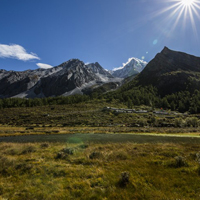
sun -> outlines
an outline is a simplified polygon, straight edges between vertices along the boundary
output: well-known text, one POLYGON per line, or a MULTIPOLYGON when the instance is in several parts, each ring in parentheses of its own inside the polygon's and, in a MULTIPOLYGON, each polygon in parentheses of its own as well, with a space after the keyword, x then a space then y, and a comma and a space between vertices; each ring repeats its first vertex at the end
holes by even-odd
POLYGON ((184 6, 190 6, 194 5, 195 1, 196 0, 181 0, 181 4, 184 6))
POLYGON ((156 13, 155 14, 154 16, 157 17, 161 15, 165 16, 166 17, 161 20, 160 21, 160 26, 163 27, 163 23, 165 25, 165 29, 163 32, 167 35, 172 34, 172 33, 175 29, 181 25, 182 25, 182 31, 192 28, 194 33, 197 38, 199 38, 199 35, 197 29, 198 25, 200 21, 200 0, 163 0, 162 2, 166 5, 165 7, 156 13), (167 33, 166 29, 170 29, 171 30, 167 33))

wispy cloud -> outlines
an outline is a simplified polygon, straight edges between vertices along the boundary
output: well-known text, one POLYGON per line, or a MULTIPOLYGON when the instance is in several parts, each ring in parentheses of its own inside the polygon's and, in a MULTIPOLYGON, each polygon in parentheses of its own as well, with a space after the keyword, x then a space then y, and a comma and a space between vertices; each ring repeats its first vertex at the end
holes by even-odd
POLYGON ((46 69, 47 69, 54 67, 48 64, 40 63, 36 63, 36 64, 39 68, 46 69))
POLYGON ((40 59, 36 54, 31 52, 32 53, 27 53, 25 49, 21 46, 16 44, 7 45, 5 44, 0 44, 0 57, 3 58, 11 58, 20 60, 25 61, 31 60, 35 59, 40 60, 40 59))

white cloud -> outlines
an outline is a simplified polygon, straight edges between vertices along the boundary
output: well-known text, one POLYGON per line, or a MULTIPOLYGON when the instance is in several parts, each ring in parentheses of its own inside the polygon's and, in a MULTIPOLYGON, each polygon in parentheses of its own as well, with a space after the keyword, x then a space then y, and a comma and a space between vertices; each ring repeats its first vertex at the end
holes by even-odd
POLYGON ((54 67, 48 64, 40 63, 36 63, 36 64, 39 68, 46 69, 47 69, 54 67))
POLYGON ((0 57, 3 58, 12 58, 20 60, 26 61, 34 59, 40 60, 40 59, 36 54, 31 52, 32 53, 27 53, 25 49, 22 46, 15 44, 8 45, 4 44, 0 44, 0 57))

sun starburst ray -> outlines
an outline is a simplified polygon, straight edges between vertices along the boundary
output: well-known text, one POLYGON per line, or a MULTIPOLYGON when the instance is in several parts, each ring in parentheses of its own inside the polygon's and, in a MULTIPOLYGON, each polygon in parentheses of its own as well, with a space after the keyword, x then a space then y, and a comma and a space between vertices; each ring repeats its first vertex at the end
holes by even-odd
POLYGON ((179 10, 184 10, 180 5, 168 16, 170 17, 174 16, 179 10))
POLYGON ((190 18, 193 30, 196 36, 198 36, 195 22, 193 14, 193 11, 190 7, 189 12, 190 18))
POLYGON ((159 23, 161 24, 165 24, 166 28, 167 30, 168 28, 168 35, 171 35, 176 28, 181 26, 178 24, 182 23, 183 30, 189 29, 190 26, 194 33, 194 34, 198 40, 198 35, 197 31, 198 29, 197 24, 197 20, 199 24, 200 18, 200 0, 165 0, 165 2, 169 5, 157 13, 154 17, 158 17, 160 15, 165 15, 165 19, 164 19, 159 23))
POLYGON ((179 5, 179 3, 175 3, 177 4, 171 5, 171 6, 164 9, 160 11, 155 13, 153 17, 156 17, 169 11, 174 9, 175 8, 179 5))
POLYGON ((175 22, 172 28, 172 30, 174 30, 179 22, 180 19, 184 11, 184 8, 181 8, 181 10, 178 15, 178 17, 177 17, 175 22))
POLYGON ((194 6, 193 11, 198 18, 200 19, 200 16, 198 12, 194 6))

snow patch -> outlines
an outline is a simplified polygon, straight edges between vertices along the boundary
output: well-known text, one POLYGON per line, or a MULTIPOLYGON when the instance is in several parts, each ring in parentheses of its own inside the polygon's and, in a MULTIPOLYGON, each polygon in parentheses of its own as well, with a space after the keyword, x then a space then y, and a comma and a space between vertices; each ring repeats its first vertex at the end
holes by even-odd
POLYGON ((127 62, 122 64, 123 66, 116 68, 115 68, 111 71, 115 71, 120 70, 127 66, 128 65, 133 61, 135 61, 139 63, 142 63, 147 64, 147 62, 134 57, 130 58, 129 58, 127 62))
POLYGON ((73 74, 71 73, 70 73, 67 78, 70 79, 71 78, 73 74))

